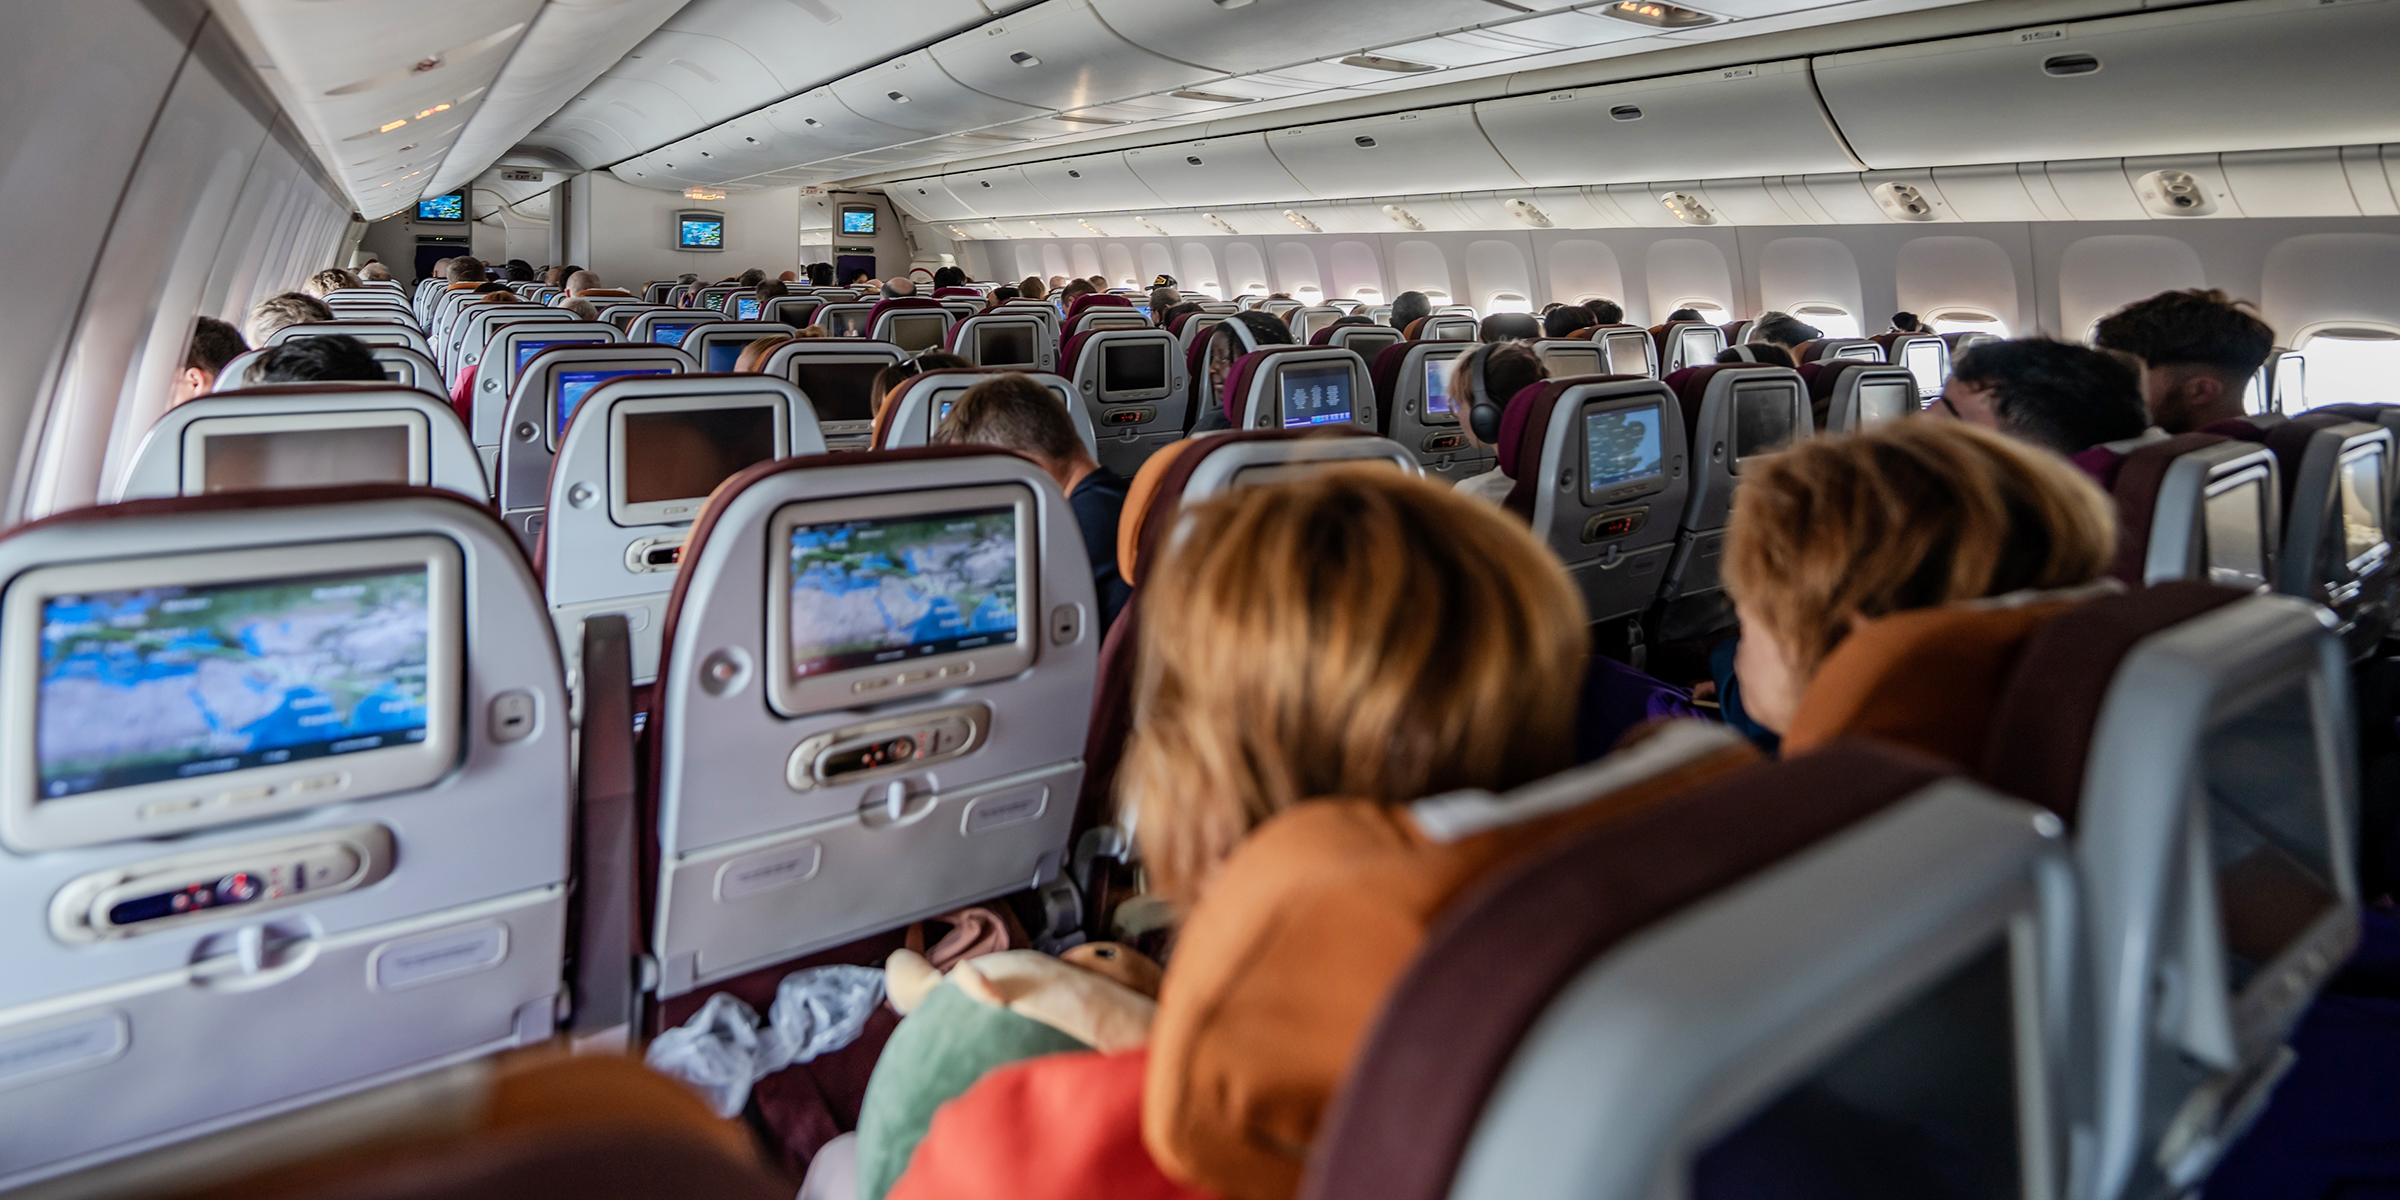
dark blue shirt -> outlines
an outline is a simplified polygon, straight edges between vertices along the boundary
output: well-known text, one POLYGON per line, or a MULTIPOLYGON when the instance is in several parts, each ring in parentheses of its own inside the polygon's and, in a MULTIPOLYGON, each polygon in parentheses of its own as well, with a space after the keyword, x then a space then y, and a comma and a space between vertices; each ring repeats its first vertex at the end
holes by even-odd
POLYGON ((1130 482, 1103 466, 1095 469, 1078 482, 1067 498, 1078 523, 1092 567, 1095 596, 1101 610, 1101 631, 1103 635, 1120 612, 1133 590, 1118 571, 1117 548, 1120 518, 1130 482))

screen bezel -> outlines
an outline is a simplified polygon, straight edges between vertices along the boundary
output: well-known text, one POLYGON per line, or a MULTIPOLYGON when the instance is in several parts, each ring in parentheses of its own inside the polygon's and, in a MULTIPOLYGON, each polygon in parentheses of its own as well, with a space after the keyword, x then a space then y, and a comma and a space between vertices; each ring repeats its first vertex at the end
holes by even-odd
POLYGON ((989 368, 1011 368, 1030 371, 1040 369, 1040 339, 1045 330, 1037 318, 1023 321, 998 321, 978 325, 974 331, 976 356, 979 366, 989 368), (1026 358, 1020 361, 998 362, 985 361, 986 353, 985 336, 996 333, 1021 333, 1025 340, 1026 358))
POLYGON ((673 216, 673 248, 682 252, 724 252, 724 243, 729 232, 729 223, 724 213, 702 210, 679 210, 673 216), (717 227, 718 244, 710 245, 695 243, 686 240, 685 225, 690 222, 714 222, 717 227))
POLYGON ((1539 352, 1539 356, 1551 379, 1569 378, 1582 375, 1602 374, 1605 355, 1601 348, 1587 342, 1569 346, 1552 347, 1539 352), (1573 360, 1571 368, 1565 364, 1567 360, 1573 360))
POLYGON ((1666 485, 1668 461, 1672 457, 1667 436, 1668 415, 1660 398, 1653 392, 1636 397, 1595 400, 1577 407, 1574 427, 1579 471, 1583 478, 1583 496, 1588 506, 1618 502, 1661 491, 1666 485), (1615 412, 1630 412, 1642 408, 1654 409, 1659 423, 1660 460, 1658 469, 1648 474, 1600 485, 1590 470, 1588 421, 1591 416, 1615 412))
POLYGON ((1946 357, 1941 342, 1918 340, 1909 342, 1903 347, 1900 364, 1915 379, 1920 400, 1929 400, 1939 395, 1946 384, 1946 371, 1942 369, 1942 360, 1946 357), (1920 354, 1926 355, 1934 359, 1931 382, 1916 377, 1916 371, 1908 360, 1920 354))
POLYGON ((10 846, 29 853, 155 837, 422 788, 447 776, 458 764, 462 728, 465 654, 463 552, 447 537, 422 535, 363 541, 292 545, 42 567, 20 574, 0 595, 0 691, 9 717, 0 728, 0 838, 10 846), (427 736, 420 742, 117 788, 42 801, 36 747, 43 607, 51 597, 167 586, 204 586, 319 576, 421 570, 428 578, 427 736), (334 784, 294 793, 288 785, 330 774, 340 777, 334 784), (191 808, 165 807, 198 798, 191 808))
MULTIPOLYGON (((833 419, 824 415, 833 406, 809 393, 808 385, 796 376, 801 365, 850 366, 872 364, 879 370, 905 360, 905 356, 895 358, 888 355, 867 354, 851 351, 842 353, 796 354, 786 361, 784 378, 799 388, 819 414, 820 427, 828 432, 864 432, 872 426, 874 401, 871 380, 867 388, 866 405, 870 413, 869 417, 854 419, 833 419)), ((806 346, 808 341, 794 344, 806 346)))
POLYGON ((2373 572, 2390 555, 2394 536, 2390 528, 2390 468, 2387 443, 2379 438, 2363 438, 2344 449, 2337 462, 2335 471, 2337 539, 2349 578, 2361 578, 2373 572), (2347 489, 2344 479, 2353 462, 2369 458, 2376 460, 2377 469, 2374 475, 2375 499, 2381 510, 2375 514, 2380 541, 2358 556, 2349 556, 2347 534, 2347 489))
POLYGON ((413 222, 424 224, 463 225, 469 222, 471 213, 468 199, 464 191, 455 191, 431 197, 420 197, 415 203, 413 222), (433 217, 425 215, 423 206, 427 203, 451 197, 458 198, 460 215, 456 217, 433 217))
POLYGON ((1806 410, 1804 395, 1791 379, 1769 379, 1765 380, 1737 380, 1729 389, 1726 399, 1726 444, 1729 451, 1727 469, 1735 475, 1741 474, 1745 463, 1770 456, 1790 447, 1807 434, 1802 427, 1814 427, 1813 415, 1806 410), (1755 451, 1746 455, 1741 452, 1739 419, 1744 392, 1768 389, 1779 391, 1791 409, 1790 437, 1774 449, 1755 451))
POLYGON ((870 206, 843 206, 838 212, 839 223, 837 227, 843 236, 856 237, 868 237, 877 236, 879 221, 878 211, 870 206), (855 215, 866 216, 866 229, 850 229, 849 219, 855 215))
POLYGON ((1605 362, 1611 373, 1655 377, 1654 357, 1656 346, 1646 331, 1638 329, 1624 329, 1611 331, 1601 335, 1605 362), (1640 367, 1620 366, 1616 361, 1620 344, 1639 356, 1640 367))
POLYGON ((866 339, 868 333, 867 320, 874 306, 866 303, 851 301, 821 305, 812 316, 812 323, 823 327, 830 338, 866 339), (838 328, 831 322, 840 322, 838 328))
POLYGON ((718 322, 696 328, 685 336, 684 342, 676 348, 692 358, 701 373, 720 374, 732 372, 734 363, 728 363, 724 371, 713 370, 709 365, 710 355, 718 346, 729 343, 736 344, 735 357, 737 362, 742 349, 757 341, 771 337, 782 336, 773 331, 733 328, 742 323, 730 322, 718 322), (721 330, 728 331, 725 336, 712 338, 711 334, 721 330), (701 340, 696 348, 692 343, 695 336, 701 340))
POLYGON ((702 316, 697 318, 688 316, 664 316, 652 321, 642 332, 645 336, 637 340, 680 350, 694 332, 708 325, 723 322, 702 316), (681 332, 673 342, 665 341, 660 338, 661 326, 680 328, 681 332))
POLYGON ((2263 466, 2254 466, 2207 482, 2203 489, 2198 517, 2198 579, 2218 586, 2258 590, 2272 586, 2275 564, 2267 540, 2275 529, 2267 507, 2273 481, 2263 466), (2209 519, 2214 503, 2221 497, 2240 489, 2248 489, 2252 497, 2253 525, 2258 532, 2258 573, 2249 583, 2241 584, 2218 581, 2213 551, 2216 542, 2209 519))
POLYGON ((1275 361, 1271 373, 1276 422, 1273 427, 1284 429, 1315 429, 1344 424, 1358 424, 1362 393, 1354 363, 1337 359, 1311 360, 1296 357, 1292 360, 1275 361), (1316 372, 1327 371, 1338 367, 1348 380, 1351 402, 1348 413, 1343 420, 1294 424, 1290 420, 1286 390, 1289 379, 1295 371, 1316 372))
POLYGON ((1465 355, 1467 349, 1463 348, 1454 353, 1427 352, 1422 361, 1423 369, 1430 372, 1438 368, 1445 379, 1444 393, 1451 406, 1447 412, 1437 412, 1430 409, 1430 375, 1427 379, 1428 392, 1420 397, 1417 406, 1421 422, 1428 425, 1455 426, 1459 424, 1459 399, 1453 374, 1457 361, 1465 355))
POLYGON ((1916 391, 1913 376, 1908 384, 1882 378, 1862 379, 1858 381, 1853 397, 1855 418, 1851 428, 1861 430, 1904 418, 1919 408, 1922 394, 1916 391), (1867 403, 1871 388, 1904 387, 1905 392, 1901 406, 1888 417, 1870 418, 1867 403))
POLYGON ((883 317, 886 333, 876 340, 887 341, 913 354, 931 350, 939 350, 952 321, 946 310, 912 308, 888 313, 883 317), (930 324, 934 329, 932 337, 922 345, 912 345, 901 337, 902 329, 918 323, 930 324))
MULTIPOLYGON (((683 362, 671 357, 581 358, 565 357, 546 363, 542 361, 548 354, 575 355, 580 348, 562 348, 536 355, 532 362, 539 365, 541 372, 537 389, 547 436, 546 445, 555 453, 566 424, 561 421, 558 402, 558 374, 562 371, 663 371, 668 375, 684 375, 683 362)), ((603 380, 595 385, 595 390, 611 381, 603 380)), ((666 354, 676 354, 677 350, 667 349, 666 354)), ((624 345, 645 345, 641 343, 618 343, 624 345)))
POLYGON ((884 703, 893 698, 1008 678, 1032 666, 1041 632, 1039 503, 1033 490, 1015 483, 938 490, 894 496, 857 496, 789 504, 777 510, 767 523, 766 628, 767 694, 771 708, 784 717, 884 703), (924 514, 1012 506, 1016 509, 1018 636, 1011 643, 907 658, 898 663, 870 664, 797 680, 791 676, 790 600, 791 576, 789 537, 794 526, 867 519, 901 519, 924 514), (940 668, 965 668, 945 677, 940 668), (923 676, 900 682, 900 674, 923 676))
POLYGON ((207 443, 210 438, 400 426, 408 435, 408 485, 427 486, 430 482, 430 424, 425 414, 406 408, 347 412, 211 417, 191 421, 183 430, 178 494, 195 497, 207 493, 206 467, 207 443))
POLYGON ((1101 401, 1108 404, 1129 403, 1161 399, 1172 393, 1174 358, 1171 341, 1154 337, 1102 340, 1099 347, 1101 360, 1097 384, 1101 401), (1107 386, 1110 377, 1109 356, 1117 350, 1141 350, 1155 352, 1159 357, 1160 387, 1112 390, 1107 386))
POLYGON ((756 393, 627 398, 611 404, 609 418, 608 470, 611 522, 626 527, 687 523, 696 518, 707 497, 703 496, 644 502, 628 500, 628 417, 639 415, 768 407, 772 411, 775 458, 787 456, 791 445, 789 406, 782 394, 770 391, 756 393))

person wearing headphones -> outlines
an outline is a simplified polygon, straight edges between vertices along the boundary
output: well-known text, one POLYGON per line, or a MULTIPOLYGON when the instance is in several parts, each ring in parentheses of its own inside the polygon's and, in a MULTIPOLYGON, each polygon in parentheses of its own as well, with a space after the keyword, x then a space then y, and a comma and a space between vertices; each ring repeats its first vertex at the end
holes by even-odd
MULTIPOLYGON (((1538 355, 1523 341, 1509 341, 1483 345, 1453 360, 1448 391, 1461 408, 1461 429, 1470 446, 1493 451, 1498 445, 1502 420, 1507 404, 1518 392, 1548 378, 1547 369, 1538 355)), ((1456 482, 1455 488, 1462 493, 1498 505, 1504 503, 1515 482, 1501 464, 1491 470, 1456 482)))

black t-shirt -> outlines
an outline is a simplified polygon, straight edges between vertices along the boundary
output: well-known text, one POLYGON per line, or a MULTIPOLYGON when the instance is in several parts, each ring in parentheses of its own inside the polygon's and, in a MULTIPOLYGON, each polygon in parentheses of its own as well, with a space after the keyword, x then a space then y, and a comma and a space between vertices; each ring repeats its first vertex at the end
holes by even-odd
POLYGON ((1121 511, 1128 493, 1129 481, 1105 467, 1097 467, 1077 483, 1068 497, 1092 565, 1095 595, 1101 609, 1101 628, 1104 635, 1130 597, 1131 587, 1120 575, 1117 560, 1117 544, 1121 511))

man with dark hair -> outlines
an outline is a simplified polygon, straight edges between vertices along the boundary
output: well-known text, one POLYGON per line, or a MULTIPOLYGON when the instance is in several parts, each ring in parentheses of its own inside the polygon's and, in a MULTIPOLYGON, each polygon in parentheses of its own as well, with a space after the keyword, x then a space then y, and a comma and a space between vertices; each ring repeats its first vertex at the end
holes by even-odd
POLYGON ((1958 358, 1934 411, 2072 456, 2097 445, 2141 436, 2147 424, 2136 372, 2117 357, 2105 352, 2042 337, 1979 344, 1958 358))
POLYGON ((1567 338, 1576 336, 1578 332, 1596 326, 1598 322, 1590 310, 1578 305, 1559 305, 1542 316, 1543 334, 1548 338, 1567 338))
POLYGON ((388 377, 365 343, 345 334, 293 338, 272 349, 260 359, 258 376, 262 383, 342 381, 386 381, 388 377))
POLYGON ((2247 302, 2236 302, 2220 289, 2166 292, 2123 307, 2098 323, 2092 340, 2102 349, 2128 353, 2141 361, 2140 388, 2151 421, 2170 434, 2203 431, 2252 440, 2260 438, 2259 430, 2244 419, 2246 386, 2274 348, 2275 334, 2247 302))
POLYGON ((1749 342, 1778 346, 1788 351, 1793 351, 1803 344, 1820 339, 1824 336, 1821 330, 1787 314, 1774 312, 1754 323, 1747 336, 1749 342))
POLYGON ((764 270, 754 267, 742 271, 733 282, 745 288, 754 288, 766 279, 764 270))
POLYGON ((936 444, 986 445, 1008 449, 1027 456, 1058 482, 1075 514, 1092 566, 1095 595, 1101 609, 1101 633, 1115 620, 1132 591, 1117 569, 1118 527, 1129 484, 1124 478, 1099 465, 1086 449, 1062 401, 1049 388, 1023 374, 1011 373, 988 378, 967 390, 934 434, 936 444))
POLYGON ((1093 294, 1097 291, 1087 279, 1077 278, 1067 282, 1059 292, 1066 303, 1071 304, 1078 296, 1093 294))
POLYGON ((963 269, 956 266, 939 267, 934 273, 932 283, 935 289, 966 286, 967 274, 963 269))
POLYGON ((1667 323, 1698 322, 1703 320, 1702 316, 1698 310, 1690 307, 1681 307, 1671 311, 1667 317, 1667 323))
POLYGON ((831 287, 834 282, 834 267, 829 263, 819 262, 810 264, 806 267, 806 275, 812 287, 831 287))
POLYGON ((1891 326, 1895 332, 1915 334, 1931 332, 1925 329, 1919 317, 1913 313, 1903 311, 1894 313, 1891 319, 1891 326))
POLYGON ((1432 308, 1429 297, 1423 292, 1411 290, 1402 292, 1394 298, 1390 320, 1392 326, 1406 333, 1412 323, 1430 315, 1432 308))
POLYGON ((219 375, 231 360, 249 349, 239 332, 229 323, 210 317, 197 317, 184 364, 173 377, 168 404, 169 409, 213 390, 219 375))
POLYGON ((504 273, 508 282, 531 282, 535 277, 533 267, 523 259, 510 259, 505 265, 504 273))
POLYGON ((765 280, 755 285, 755 294, 759 302, 760 320, 766 319, 764 315, 768 301, 790 295, 790 287, 782 280, 765 280))
POLYGON ((1624 323, 1624 311, 1621 305, 1606 299, 1595 299, 1585 302, 1584 306, 1590 311, 1599 325, 1606 326, 1618 325, 1624 323))

